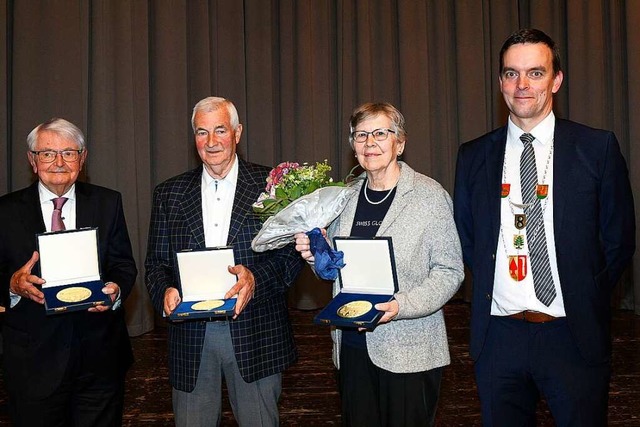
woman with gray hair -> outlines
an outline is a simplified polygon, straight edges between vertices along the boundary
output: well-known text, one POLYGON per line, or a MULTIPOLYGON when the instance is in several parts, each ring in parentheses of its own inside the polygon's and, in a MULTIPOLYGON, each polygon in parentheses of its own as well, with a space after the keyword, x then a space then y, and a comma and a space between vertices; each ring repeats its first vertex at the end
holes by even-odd
MULTIPOLYGON (((436 181, 415 171, 404 162, 397 160, 405 148, 407 137, 402 114, 389 103, 368 103, 356 108, 350 119, 350 144, 360 165, 365 171, 355 185, 357 189, 341 214, 327 229, 327 237, 342 236, 363 237, 392 236, 399 288, 390 302, 376 304, 375 308, 384 313, 373 331, 344 328, 333 329, 334 362, 339 371, 339 384, 342 406, 342 423, 346 426, 433 426, 443 369, 450 361, 442 306, 456 293, 464 276, 461 249, 454 222, 450 196, 436 181)), ((314 261, 307 234, 296 234, 296 248, 309 263, 314 261)), ((339 285, 334 282, 334 295, 339 292, 339 285)))

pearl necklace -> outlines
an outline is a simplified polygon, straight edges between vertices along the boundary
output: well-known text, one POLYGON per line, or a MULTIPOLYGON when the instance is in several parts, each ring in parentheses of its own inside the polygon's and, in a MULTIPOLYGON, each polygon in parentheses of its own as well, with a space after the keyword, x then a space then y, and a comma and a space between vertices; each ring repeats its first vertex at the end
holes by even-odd
POLYGON ((372 202, 369 198, 367 192, 368 183, 368 179, 365 181, 364 186, 364 195, 367 202, 372 205, 378 205, 384 202, 393 192, 393 191, 397 185, 397 184, 399 180, 399 176, 398 179, 394 185, 388 192, 381 200, 376 202, 372 202))

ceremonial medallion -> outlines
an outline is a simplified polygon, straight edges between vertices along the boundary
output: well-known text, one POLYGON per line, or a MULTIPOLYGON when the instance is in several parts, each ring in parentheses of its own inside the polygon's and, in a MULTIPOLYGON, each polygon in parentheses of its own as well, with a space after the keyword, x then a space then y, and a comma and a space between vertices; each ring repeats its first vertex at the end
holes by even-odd
POLYGON ((508 256, 509 273, 512 279, 516 281, 521 281, 526 277, 527 273, 527 255, 516 255, 514 256, 508 256))
POLYGON ((370 301, 359 300, 357 301, 353 301, 343 305, 337 311, 338 316, 345 318, 355 318, 363 315, 370 311, 373 306, 370 301))
POLYGON ((501 187, 501 198, 504 198, 508 196, 510 192, 510 184, 506 183, 503 183, 501 187))
POLYGON ((91 290, 85 287, 69 287, 58 292, 56 296, 60 301, 68 303, 75 303, 83 301, 89 298, 92 294, 91 290))
POLYGON ((524 236, 519 234, 518 235, 514 235, 513 241, 513 245, 516 250, 520 250, 523 249, 524 245, 524 236))
POLYGON ((549 185, 547 184, 538 184, 536 187, 536 195, 538 199, 543 199, 547 197, 548 195, 548 189, 549 185))
POLYGON ((193 304, 191 307, 192 310, 197 311, 205 311, 214 309, 224 305, 224 301, 220 300, 205 300, 193 304))
POLYGON ((516 229, 521 230, 526 227, 527 219, 525 214, 514 214, 515 226, 516 229))

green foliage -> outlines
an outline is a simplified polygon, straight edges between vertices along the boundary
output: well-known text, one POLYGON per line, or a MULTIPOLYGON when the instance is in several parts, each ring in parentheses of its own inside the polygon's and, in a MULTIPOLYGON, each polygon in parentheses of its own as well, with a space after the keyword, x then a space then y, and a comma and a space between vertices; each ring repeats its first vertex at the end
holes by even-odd
POLYGON ((257 201, 253 205, 254 212, 265 219, 275 214, 287 206, 296 199, 309 194, 320 188, 330 186, 344 186, 343 182, 334 182, 329 175, 331 168, 326 161, 318 162, 314 165, 301 164, 286 162, 282 163, 272 170, 267 179, 267 185, 265 190, 257 201))

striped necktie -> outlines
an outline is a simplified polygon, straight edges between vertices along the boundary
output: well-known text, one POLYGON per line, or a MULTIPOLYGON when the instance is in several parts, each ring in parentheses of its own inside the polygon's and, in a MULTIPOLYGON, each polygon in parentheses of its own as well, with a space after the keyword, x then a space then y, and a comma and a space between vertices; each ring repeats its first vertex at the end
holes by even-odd
POLYGON ((520 159, 520 171, 521 187, 523 202, 526 206, 524 210, 527 218, 526 227, 529 253, 535 293, 537 298, 546 306, 550 305, 556 297, 556 293, 551 272, 544 226, 544 220, 540 201, 536 196, 536 188, 538 179, 534 149, 532 143, 535 137, 528 132, 519 137, 525 147, 520 159))

